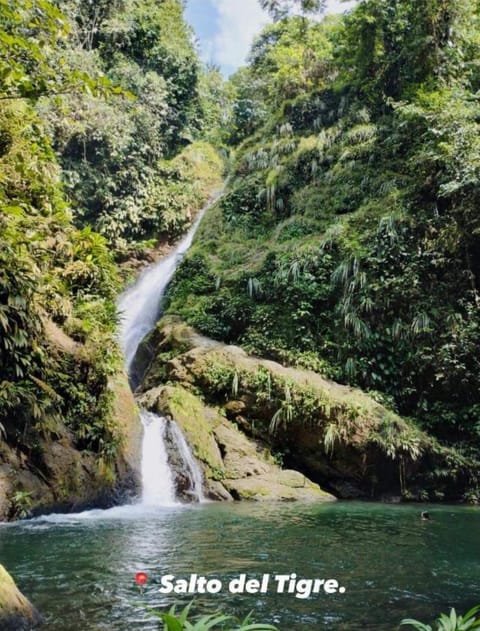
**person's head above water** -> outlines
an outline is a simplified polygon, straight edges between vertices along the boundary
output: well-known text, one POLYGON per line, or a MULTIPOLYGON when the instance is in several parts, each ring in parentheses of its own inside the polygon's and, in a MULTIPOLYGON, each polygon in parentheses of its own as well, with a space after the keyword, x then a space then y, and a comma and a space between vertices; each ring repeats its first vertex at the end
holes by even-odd
POLYGON ((424 520, 429 520, 430 518, 430 514, 426 511, 422 511, 421 515, 421 519, 424 520))

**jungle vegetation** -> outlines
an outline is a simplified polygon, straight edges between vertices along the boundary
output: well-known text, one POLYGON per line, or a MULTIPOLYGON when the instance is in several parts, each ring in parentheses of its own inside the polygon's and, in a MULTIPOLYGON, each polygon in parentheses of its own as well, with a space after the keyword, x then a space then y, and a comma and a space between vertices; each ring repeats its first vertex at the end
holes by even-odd
POLYGON ((117 316, 115 301, 121 286, 116 261, 144 243, 173 238, 185 227, 221 180, 223 161, 211 144, 220 114, 223 85, 217 70, 202 68, 183 16, 183 5, 175 0, 135 2, 94 2, 34 0, 0 1, 0 437, 35 465, 41 466, 40 439, 58 438, 67 426, 79 448, 99 455, 98 464, 108 472, 117 450, 116 428, 111 423, 112 392, 108 382, 122 365, 116 339, 117 316))
POLYGON ((480 500, 480 370, 478 351, 480 340, 479 294, 480 284, 479 145, 480 15, 478 3, 471 0, 363 0, 343 17, 328 17, 321 21, 308 19, 309 3, 303 3, 303 15, 290 14, 293 3, 263 2, 276 18, 253 43, 248 65, 230 79, 234 97, 226 138, 235 155, 227 192, 205 221, 191 252, 179 269, 169 295, 169 309, 209 336, 242 346, 249 352, 319 372, 342 383, 358 386, 426 431, 454 454, 449 464, 435 467, 429 488, 448 488, 448 497, 474 501, 480 500))
POLYGON ((221 182, 225 163, 229 174, 227 192, 206 217, 191 252, 179 269, 168 296, 168 309, 211 337, 243 346, 249 352, 318 372, 339 382, 360 387, 429 434, 450 453, 449 460, 433 466, 425 495, 480 501, 480 335, 479 300, 480 270, 479 168, 480 8, 475 0, 362 0, 348 14, 317 20, 320 0, 259 0, 274 18, 253 44, 248 64, 225 82, 217 69, 202 66, 179 0, 102 0, 94 3, 71 0, 0 0, 0 427, 3 437, 33 459, 38 434, 55 436, 60 418, 75 434, 79 446, 111 460, 115 452, 115 432, 111 425, 109 379, 121 365, 115 338, 115 298, 121 287, 117 263, 151 245, 177 237, 221 182), (59 352, 52 338, 52 324, 76 344, 74 353, 59 352))

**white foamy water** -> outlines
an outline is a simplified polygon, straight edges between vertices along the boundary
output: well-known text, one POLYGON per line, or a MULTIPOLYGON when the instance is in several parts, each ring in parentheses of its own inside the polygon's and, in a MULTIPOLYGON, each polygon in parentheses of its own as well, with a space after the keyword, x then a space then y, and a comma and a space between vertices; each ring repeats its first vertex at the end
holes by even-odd
POLYGON ((175 488, 173 476, 168 461, 164 437, 166 420, 150 412, 142 410, 141 415, 144 433, 143 437, 141 470, 143 491, 142 498, 142 504, 153 506, 166 506, 175 504, 175 488))
MULTIPOLYGON (((173 504, 170 506, 152 506, 139 503, 135 504, 127 504, 106 509, 97 509, 87 510, 77 513, 54 513, 40 516, 21 523, 26 528, 30 528, 37 530, 48 529, 50 525, 72 525, 79 523, 114 521, 142 521, 150 519, 157 519, 171 509, 173 511, 181 510, 195 506, 195 504, 173 504)), ((10 522, 5 525, 18 525, 19 522, 10 522)))
POLYGON ((194 236, 203 215, 202 212, 189 231, 170 255, 145 270, 134 284, 122 294, 118 302, 118 309, 120 316, 120 329, 119 333, 120 343, 124 354, 126 371, 129 371, 139 345, 143 339, 154 327, 160 315, 163 297, 177 267, 190 247, 194 236))
POLYGON ((200 502, 205 501, 203 490, 203 477, 199 466, 192 453, 190 448, 177 424, 173 421, 171 421, 171 431, 183 462, 188 470, 192 484, 192 492, 195 498, 200 502))

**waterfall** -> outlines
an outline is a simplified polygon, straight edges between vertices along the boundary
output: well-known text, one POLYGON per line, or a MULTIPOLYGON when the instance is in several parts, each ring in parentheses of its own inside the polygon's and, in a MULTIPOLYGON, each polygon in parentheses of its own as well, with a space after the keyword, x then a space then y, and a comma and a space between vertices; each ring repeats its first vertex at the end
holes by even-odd
POLYGON ((178 265, 190 247, 195 233, 203 215, 202 212, 189 231, 171 254, 152 266, 146 269, 132 287, 126 290, 119 299, 118 308, 121 317, 120 330, 120 343, 124 354, 126 371, 129 371, 139 345, 143 339, 154 327, 161 313, 162 299, 178 265))
POLYGON ((151 412, 141 410, 141 418, 143 427, 142 456, 141 470, 142 476, 142 504, 153 506, 165 506, 176 504, 176 477, 170 464, 168 451, 166 443, 168 436, 169 443, 176 453, 178 461, 182 469, 181 479, 188 481, 188 494, 194 501, 201 502, 205 501, 203 490, 203 479, 201 471, 181 430, 173 420, 168 420, 151 412))
POLYGON ((189 446, 186 441, 178 425, 173 421, 171 421, 171 432, 174 440, 191 482, 191 491, 196 501, 201 502, 206 500, 203 493, 203 477, 198 464, 193 456, 189 446))
POLYGON ((164 439, 166 420, 152 413, 142 410, 141 415, 143 427, 142 461, 141 466, 143 491, 142 496, 142 503, 152 506, 170 505, 175 503, 175 489, 173 477, 169 464, 164 439))
MULTIPOLYGON (((145 270, 134 284, 122 294, 117 305, 121 320, 119 335, 120 343, 124 354, 126 371, 130 374, 132 363, 142 340, 154 327, 161 314, 162 299, 177 267, 190 246, 203 214, 201 213, 189 231, 170 255, 145 270)), ((202 474, 179 427, 175 423, 141 409, 141 417, 143 428, 142 455, 141 471, 142 475, 142 503, 146 505, 160 506, 176 504, 175 476, 170 464, 165 440, 168 426, 173 445, 177 451, 190 484, 190 494, 198 501, 203 501, 202 474)))

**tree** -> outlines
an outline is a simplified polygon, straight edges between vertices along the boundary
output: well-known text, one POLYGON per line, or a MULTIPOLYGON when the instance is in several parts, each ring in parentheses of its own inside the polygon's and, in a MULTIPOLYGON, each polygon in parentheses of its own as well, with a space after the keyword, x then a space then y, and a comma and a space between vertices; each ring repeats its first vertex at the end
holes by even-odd
POLYGON ((276 21, 283 19, 290 13, 297 8, 304 14, 312 13, 316 13, 325 7, 325 0, 260 0, 261 7, 268 11, 276 21))
POLYGON ((190 211, 187 207, 179 212, 179 204, 172 203, 173 189, 175 197, 184 201, 184 197, 178 195, 179 182, 174 183, 176 168, 166 169, 164 159, 171 160, 201 135, 213 134, 213 129, 229 111, 229 99, 219 73, 202 71, 193 42, 191 30, 183 17, 183 6, 181 0, 132 0, 98 3, 63 0, 62 5, 69 18, 69 34, 61 49, 53 51, 51 55, 72 71, 83 69, 92 77, 104 72, 113 86, 118 86, 118 94, 110 95, 97 94, 67 95, 53 101, 44 99, 38 109, 47 123, 63 168, 63 180, 76 206, 75 219, 79 226, 92 225, 119 247, 136 240, 157 237, 181 229, 190 211), (164 220, 166 206, 170 207, 168 222, 164 220))
POLYGON ((423 84, 433 87, 439 84, 446 85, 464 76, 466 64, 478 53, 478 36, 474 26, 478 24, 478 14, 476 4, 473 0, 421 0, 414 2, 407 0, 363 0, 356 9, 346 17, 346 35, 339 49, 339 63, 343 73, 348 72, 347 82, 356 84, 364 96, 374 95, 373 100, 388 98, 400 99, 407 91, 411 91, 423 84))
POLYGON ((7 0, 0 0, 0 100, 24 98, 36 100, 40 97, 82 91, 86 87, 92 91, 107 87, 108 83, 102 76, 91 77, 78 68, 74 69, 70 68, 61 54, 55 52, 60 51, 70 32, 68 21, 55 5, 47 0, 20 0, 13 5, 7 0))

